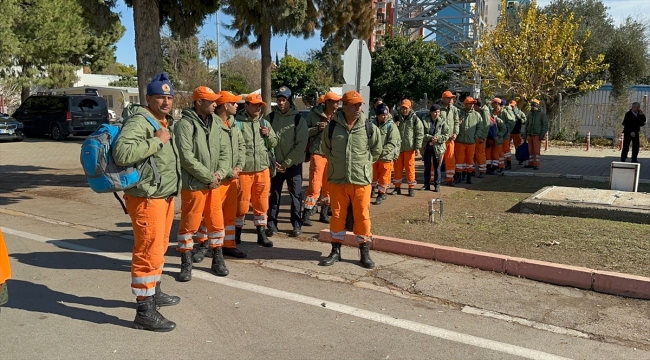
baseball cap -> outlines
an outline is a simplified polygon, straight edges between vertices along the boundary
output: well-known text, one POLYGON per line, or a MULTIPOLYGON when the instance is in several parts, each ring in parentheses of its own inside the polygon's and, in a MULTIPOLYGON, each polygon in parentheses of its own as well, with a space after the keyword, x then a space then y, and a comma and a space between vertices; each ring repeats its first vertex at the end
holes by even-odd
POLYGON ((328 100, 339 101, 341 100, 341 96, 340 96, 335 93, 331 91, 323 95, 323 103, 328 100))
POLYGON ((514 106, 518 105, 516 104, 518 103, 514 100, 511 100, 509 103, 509 105, 514 106))
POLYGON ((192 95, 192 101, 203 100, 211 101, 215 101, 219 99, 221 95, 214 92, 211 88, 204 86, 198 86, 194 91, 192 95))
POLYGON ((222 105, 226 103, 236 103, 242 100, 242 96, 238 96, 231 93, 231 92, 226 91, 222 91, 218 94, 222 96, 216 101, 217 105, 222 105))
POLYGON ((317 103, 319 105, 320 105, 324 103, 325 99, 325 95, 322 95, 318 98, 317 103))
POLYGON ((247 103, 254 104, 261 104, 264 106, 266 106, 266 104, 263 100, 261 95, 259 94, 250 93, 245 99, 246 104, 247 103))
POLYGON ((401 101, 400 106, 403 107, 411 108, 412 106, 412 102, 409 100, 407 99, 405 99, 401 101))
POLYGON ((287 87, 285 86, 281 86, 278 90, 276 97, 280 97, 280 96, 284 97, 288 99, 290 98, 292 94, 291 90, 287 87))
POLYGON ((442 98, 456 98, 456 96, 450 91, 445 91, 444 93, 443 91, 442 98))
POLYGON ((356 91, 351 90, 351 91, 346 92, 343 96, 341 100, 345 103, 353 104, 364 103, 364 101, 361 95, 356 91))
POLYGON ((475 99, 469 96, 465 98, 464 103, 465 104, 473 104, 477 101, 475 99))

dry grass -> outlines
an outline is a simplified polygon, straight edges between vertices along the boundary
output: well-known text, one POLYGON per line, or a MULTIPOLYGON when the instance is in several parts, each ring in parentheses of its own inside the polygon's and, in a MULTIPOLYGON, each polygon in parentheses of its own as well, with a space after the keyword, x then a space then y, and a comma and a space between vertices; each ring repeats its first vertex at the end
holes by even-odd
MULTIPOLYGON (((373 221, 373 232, 377 234, 470 249, 604 270, 648 276, 650 241, 650 225, 593 219, 523 214, 519 213, 519 202, 545 186, 551 185, 590 188, 607 188, 607 183, 591 183, 580 180, 540 178, 489 177, 484 181, 444 197, 444 222, 428 225, 428 216, 423 205, 415 211, 412 203, 400 201, 400 206, 383 215, 381 221, 373 221)), ((650 192, 650 187, 642 183, 639 191, 650 192)))

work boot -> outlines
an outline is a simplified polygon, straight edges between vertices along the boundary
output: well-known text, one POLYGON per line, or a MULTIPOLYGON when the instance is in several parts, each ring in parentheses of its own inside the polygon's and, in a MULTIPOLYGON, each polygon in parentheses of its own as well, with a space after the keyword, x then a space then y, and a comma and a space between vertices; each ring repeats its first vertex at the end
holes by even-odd
POLYGON ((415 197, 415 189, 413 188, 409 188, 408 192, 408 196, 411 197, 415 197))
POLYGON ((485 174, 481 172, 480 172, 478 176, 478 178, 484 178, 485 174))
POLYGON ((473 184, 472 179, 471 181, 472 175, 471 173, 467 173, 466 176, 466 183, 469 184, 473 184))
POLYGON ((425 191, 429 191, 431 190, 430 185, 426 184, 419 190, 425 191))
POLYGON ((401 188, 395 187, 391 194, 392 195, 401 195, 401 188))
POLYGON ((446 181, 446 185, 449 186, 454 187, 455 185, 454 186, 454 181, 452 180, 448 180, 450 181, 446 181))
POLYGON ((488 166, 487 174, 490 175, 495 175, 495 166, 491 165, 488 166))
POLYGON ((224 261, 222 247, 218 247, 213 250, 214 256, 212 260, 212 264, 211 268, 217 276, 226 276, 230 273, 226 266, 224 261))
POLYGON ((180 297, 176 296, 171 296, 161 291, 161 281, 157 281, 155 289, 155 293, 153 297, 155 302, 158 307, 169 306, 177 305, 180 301, 180 297))
POLYGON ((267 230, 265 232, 265 227, 263 226, 257 226, 257 243, 265 247, 273 247, 273 242, 269 240, 267 236, 273 236, 268 234, 277 234, 277 228, 273 227, 271 227, 267 230))
POLYGON ((303 211, 302 216, 302 221, 304 226, 311 226, 313 225, 311 219, 310 220, 311 213, 311 209, 306 209, 306 207, 303 211))
POLYGON ((383 201, 387 199, 387 197, 385 193, 379 193, 377 197, 375 203, 376 205, 380 205, 384 202, 383 201))
POLYGON ((290 235, 292 237, 298 237, 302 235, 302 231, 300 227, 294 227, 290 235))
POLYGON ((328 205, 322 205, 320 213, 319 221, 324 223, 329 224, 330 222, 330 217, 328 214, 330 206, 328 205))
POLYGON ((247 254, 244 252, 236 248, 229 248, 223 247, 222 249, 222 253, 224 256, 228 256, 238 258, 247 258, 247 254))
POLYGON ((440 185, 435 185, 435 187, 433 191, 436 192, 440 192, 440 185))
POLYGON ((512 169, 512 165, 511 160, 507 160, 506 163, 505 170, 510 170, 512 169))
POLYGON ((192 261, 193 261, 191 252, 182 252, 181 255, 181 269, 180 273, 178 277, 178 281, 182 282, 186 282, 192 280, 192 261))
MULTIPOLYGON (((272 225, 269 225, 265 232, 266 236, 271 237, 277 234, 278 234, 278 230, 276 226, 272 225)), ((259 226, 257 227, 258 235, 258 244, 260 240, 259 230, 259 226)))
POLYGON ((463 172, 461 174, 461 181, 465 181, 466 179, 466 177, 467 173, 463 172))
POLYGON ((365 268, 372 269, 375 267, 375 263, 373 261, 370 257, 369 250, 369 243, 365 242, 365 243, 360 244, 359 248, 360 252, 360 260, 362 264, 365 268))
POLYGON ((200 243, 198 248, 195 251, 192 256, 192 259, 194 263, 199 263, 203 261, 209 248, 208 245, 208 241, 205 241, 200 243))
POLYGON ((332 249, 330 254, 318 264, 321 266, 330 266, 337 262, 341 260, 341 243, 339 242, 332 242, 331 245, 332 245, 332 249))
POLYGON ((461 173, 457 172, 456 172, 454 176, 454 183, 456 184, 460 184, 461 182, 461 173))
POLYGON ((241 244, 241 240, 242 228, 240 227, 236 227, 235 242, 237 245, 240 244, 241 244))
POLYGON ((134 326, 136 329, 140 329, 158 332, 168 332, 173 330, 176 328, 176 324, 166 319, 163 315, 158 312, 153 295, 143 300, 137 301, 137 307, 136 316, 134 320, 134 326))
POLYGON ((377 186, 373 186, 372 189, 371 193, 371 197, 374 197, 378 195, 378 188, 377 186))

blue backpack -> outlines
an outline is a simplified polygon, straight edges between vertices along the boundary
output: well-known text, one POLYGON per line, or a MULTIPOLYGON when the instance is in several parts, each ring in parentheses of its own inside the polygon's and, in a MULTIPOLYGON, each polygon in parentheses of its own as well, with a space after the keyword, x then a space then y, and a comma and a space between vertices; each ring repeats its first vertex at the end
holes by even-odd
POLYGON ((490 138, 494 139, 498 134, 498 127, 496 121, 491 120, 488 132, 488 138, 490 138))
MULTIPOLYGON (((122 124, 103 124, 93 133, 86 138, 81 147, 80 161, 84 171, 88 184, 93 191, 99 193, 113 193, 120 203, 125 213, 127 213, 126 207, 116 192, 127 190, 136 186, 140 180, 140 173, 142 169, 132 165, 124 167, 116 165, 113 158, 112 153, 113 148, 122 128, 122 124)), ((156 183, 160 184, 160 175, 154 162, 151 156, 143 164, 149 162, 152 168, 156 183)), ((159 122, 149 117, 144 116, 157 132, 160 128, 159 122)))

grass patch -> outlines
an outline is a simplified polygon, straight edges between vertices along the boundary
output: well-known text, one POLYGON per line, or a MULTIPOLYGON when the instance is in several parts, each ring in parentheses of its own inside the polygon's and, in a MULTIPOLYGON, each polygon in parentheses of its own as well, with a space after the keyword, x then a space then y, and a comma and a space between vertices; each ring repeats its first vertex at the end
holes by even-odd
MULTIPOLYGON (((595 219, 523 214, 519 212, 519 202, 545 186, 555 185, 582 188, 607 188, 608 184, 561 178, 509 177, 489 177, 483 182, 444 197, 444 221, 434 224, 429 224, 425 205, 415 208, 412 203, 403 205, 383 215, 381 221, 373 221, 373 233, 389 236, 444 245, 585 267, 601 270, 614 271, 644 276, 648 276, 650 241, 650 225, 595 219)), ((650 186, 641 183, 639 191, 650 192, 650 186)))

